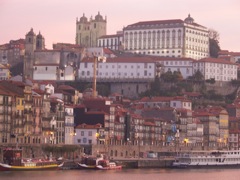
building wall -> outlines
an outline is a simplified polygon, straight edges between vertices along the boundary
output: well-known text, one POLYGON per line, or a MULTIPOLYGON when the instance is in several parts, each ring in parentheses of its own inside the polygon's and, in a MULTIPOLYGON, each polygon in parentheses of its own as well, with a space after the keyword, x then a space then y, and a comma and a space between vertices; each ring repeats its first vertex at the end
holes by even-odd
POLYGON ((205 80, 207 79, 211 79, 212 78, 216 80, 214 81, 230 81, 233 79, 237 79, 237 75, 238 67, 236 64, 227 62, 228 63, 220 62, 215 62, 211 60, 207 61, 202 61, 196 62, 198 61, 193 62, 193 73, 197 72, 198 69, 203 75, 205 80))
POLYGON ((75 134, 74 129, 74 123, 73 108, 71 107, 66 107, 65 110, 65 144, 73 144, 74 142, 74 138, 75 134))
POLYGON ((196 60, 192 59, 174 58, 167 58, 169 59, 165 59, 158 61, 162 66, 161 69, 162 72, 165 73, 168 71, 175 72, 173 71, 177 71, 181 72, 182 75, 184 79, 187 79, 188 77, 193 75, 193 62, 196 60))
POLYGON ((32 68, 34 68, 33 79, 36 80, 59 80, 57 79, 58 65, 51 65, 53 66, 48 65, 42 66, 44 65, 36 65, 32 68))
POLYGON ((185 21, 179 20, 165 20, 161 21, 151 21, 141 22, 127 26, 124 30, 124 51, 140 54, 144 54, 160 56, 175 57, 188 57, 196 59, 200 59, 209 56, 209 47, 208 30, 204 27, 195 23, 190 23, 185 21))
MULTIPOLYGON (((115 62, 117 63, 111 62, 108 62, 104 63, 98 63, 98 69, 97 78, 100 79, 154 79, 156 74, 155 73, 155 63, 150 63, 130 62, 126 63, 122 62, 115 62)), ((81 62, 80 65, 79 74, 79 78, 82 79, 86 79, 93 78, 93 62, 81 62)))
POLYGON ((122 50, 123 35, 120 35, 116 34, 118 35, 113 35, 103 36, 98 39, 98 47, 107 48, 114 50, 122 50))
POLYGON ((149 89, 149 83, 130 83, 120 82, 118 83, 112 83, 110 89, 111 93, 117 93, 121 94, 126 97, 137 98, 140 93, 144 92, 149 89))
POLYGON ((83 145, 96 145, 97 143, 96 132, 97 134, 97 129, 76 129, 76 135, 74 139, 74 144, 83 145))

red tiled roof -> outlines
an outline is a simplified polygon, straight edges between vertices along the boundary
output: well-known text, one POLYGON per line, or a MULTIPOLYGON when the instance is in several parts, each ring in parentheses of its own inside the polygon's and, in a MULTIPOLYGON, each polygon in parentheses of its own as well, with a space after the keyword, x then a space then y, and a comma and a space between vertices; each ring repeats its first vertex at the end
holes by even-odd
POLYGON ((173 97, 146 97, 142 98, 139 102, 153 102, 166 101, 164 102, 168 101, 173 100, 173 97))
POLYGON ((112 38, 124 36, 121 34, 114 34, 112 35, 106 35, 99 37, 99 39, 106 38, 112 38))
POLYGON ((59 88, 57 89, 66 90, 76 90, 72 87, 67 85, 61 85, 57 87, 59 88))
POLYGON ((229 64, 236 65, 236 63, 234 63, 218 58, 204 58, 197 61, 198 62, 205 62, 216 63, 229 64))
POLYGON ((160 20, 146 21, 142 21, 132 24, 128 25, 126 28, 134 26, 150 25, 165 24, 173 24, 177 23, 182 24, 184 23, 184 21, 180 19, 174 19, 170 20, 160 20))

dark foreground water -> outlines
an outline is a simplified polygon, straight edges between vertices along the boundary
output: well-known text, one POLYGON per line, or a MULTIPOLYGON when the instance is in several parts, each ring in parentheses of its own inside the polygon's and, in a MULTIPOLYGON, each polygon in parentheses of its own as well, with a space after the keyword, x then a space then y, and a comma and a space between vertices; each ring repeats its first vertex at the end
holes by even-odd
POLYGON ((50 171, 46 171, 16 172, 0 172, 0 180, 159 180, 218 180, 240 180, 240 169, 124 169, 122 170, 96 171, 92 170, 68 170, 50 171))

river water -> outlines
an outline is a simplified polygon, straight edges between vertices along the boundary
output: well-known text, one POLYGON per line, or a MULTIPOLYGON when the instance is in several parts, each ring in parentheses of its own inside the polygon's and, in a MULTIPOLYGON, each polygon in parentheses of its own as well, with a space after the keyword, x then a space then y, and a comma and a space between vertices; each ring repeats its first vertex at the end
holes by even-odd
POLYGON ((93 170, 70 170, 48 171, 42 171, 8 172, 0 172, 0 180, 159 180, 218 180, 240 180, 240 169, 234 169, 134 169, 112 170, 107 171, 93 170))

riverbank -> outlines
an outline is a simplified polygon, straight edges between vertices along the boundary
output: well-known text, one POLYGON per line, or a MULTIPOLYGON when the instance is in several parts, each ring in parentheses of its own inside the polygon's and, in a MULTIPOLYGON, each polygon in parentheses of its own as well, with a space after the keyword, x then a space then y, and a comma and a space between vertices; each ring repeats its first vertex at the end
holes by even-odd
MULTIPOLYGON (((164 157, 166 158, 158 159, 153 159, 149 158, 141 159, 115 159, 114 162, 115 162, 119 165, 122 165, 122 167, 127 169, 128 168, 171 168, 172 162, 173 164, 174 158, 172 157, 164 157)), ((62 169, 67 170, 73 169, 77 169, 79 168, 77 164, 80 161, 76 160, 66 160, 68 161, 64 161, 64 165, 62 169)))

